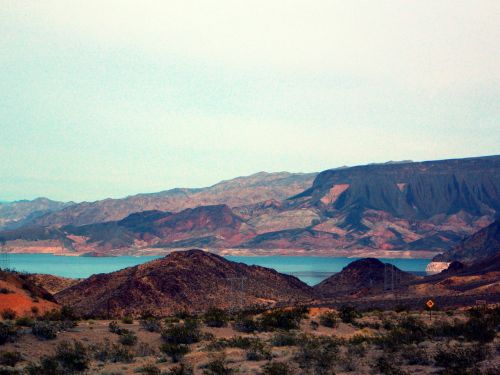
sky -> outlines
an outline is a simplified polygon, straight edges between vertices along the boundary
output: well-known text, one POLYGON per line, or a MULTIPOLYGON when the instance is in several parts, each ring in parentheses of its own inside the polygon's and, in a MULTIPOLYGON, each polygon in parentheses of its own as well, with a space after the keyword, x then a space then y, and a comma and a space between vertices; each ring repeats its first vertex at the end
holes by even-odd
POLYGON ((57 200, 89 201, 181 187, 206 187, 221 180, 263 171, 313 172, 340 166, 397 160, 428 160, 500 154, 500 2, 479 0, 337 1, 218 0, 214 1, 101 1, 0 0, 0 200, 31 199, 42 195, 57 200))

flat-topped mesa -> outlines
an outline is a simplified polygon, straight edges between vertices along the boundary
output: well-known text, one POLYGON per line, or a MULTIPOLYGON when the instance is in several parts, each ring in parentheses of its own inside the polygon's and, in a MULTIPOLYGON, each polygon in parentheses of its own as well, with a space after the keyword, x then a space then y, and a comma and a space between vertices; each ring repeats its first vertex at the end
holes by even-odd
POLYGON ((236 308, 248 308, 258 306, 272 306, 278 304, 293 304, 299 302, 306 302, 312 298, 313 290, 295 277, 281 274, 274 270, 258 266, 249 266, 242 263, 231 262, 217 255, 200 250, 195 249, 182 252, 174 252, 163 258, 108 274, 95 275, 57 294, 56 299, 62 303, 71 306, 85 315, 105 316, 140 315, 145 312, 150 312, 156 315, 163 316, 182 311, 201 312, 211 307, 217 307, 225 309, 236 308))
POLYGON ((331 276, 314 287, 314 290, 319 294, 325 297, 338 297, 361 296, 368 294, 383 292, 385 286, 392 287, 394 279, 394 286, 398 287, 418 278, 410 273, 405 272, 390 264, 386 264, 375 258, 364 258, 353 262, 343 268, 341 272, 331 276))

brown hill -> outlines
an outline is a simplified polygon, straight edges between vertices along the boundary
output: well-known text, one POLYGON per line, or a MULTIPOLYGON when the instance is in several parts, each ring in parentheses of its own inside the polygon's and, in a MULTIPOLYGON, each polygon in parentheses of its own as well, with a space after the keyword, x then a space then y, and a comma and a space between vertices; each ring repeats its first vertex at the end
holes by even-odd
POLYGON ((72 306, 76 310, 88 315, 118 316, 126 314, 139 315, 147 310, 161 316, 181 311, 202 311, 214 306, 222 308, 247 307, 308 300, 312 294, 312 289, 295 277, 281 274, 271 269, 232 262, 216 255, 199 250, 190 250, 183 252, 175 252, 163 258, 112 273, 95 275, 57 294, 56 298, 60 303, 72 306), (240 278, 244 278, 242 289, 240 278))
POLYGON ((341 272, 333 275, 315 286, 314 290, 321 295, 325 297, 359 297, 382 292, 385 287, 392 288, 393 283, 395 288, 408 283, 418 278, 410 273, 405 272, 390 264, 383 264, 380 260, 372 258, 364 258, 353 262, 343 268, 341 272))
POLYGON ((31 316, 37 313, 42 313, 55 309, 59 309, 59 306, 51 294, 43 288, 36 285, 30 281, 27 275, 21 274, 14 272, 0 270, 0 313, 9 308, 16 312, 17 316, 31 316))

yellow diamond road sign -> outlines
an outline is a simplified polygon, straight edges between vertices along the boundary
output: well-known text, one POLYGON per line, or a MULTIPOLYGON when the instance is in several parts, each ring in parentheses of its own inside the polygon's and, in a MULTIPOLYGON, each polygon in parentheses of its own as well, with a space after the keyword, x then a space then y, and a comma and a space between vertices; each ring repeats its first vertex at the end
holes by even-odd
POLYGON ((434 302, 432 300, 428 300, 426 303, 427 307, 430 309, 432 309, 433 305, 434 307, 434 302))

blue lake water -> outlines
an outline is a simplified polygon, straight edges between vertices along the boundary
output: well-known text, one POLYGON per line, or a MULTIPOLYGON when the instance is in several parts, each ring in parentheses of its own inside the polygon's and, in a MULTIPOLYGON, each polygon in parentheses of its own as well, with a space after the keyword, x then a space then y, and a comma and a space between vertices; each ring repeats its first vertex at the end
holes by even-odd
MULTIPOLYGON (((10 267, 18 271, 32 273, 43 273, 66 277, 79 278, 84 278, 96 273, 107 273, 146 262, 161 257, 157 256, 146 256, 136 257, 130 256, 108 257, 83 257, 57 256, 50 254, 9 254, 10 267)), ((293 275, 310 285, 314 285, 331 275, 338 272, 356 258, 350 258, 288 256, 227 256, 226 258, 232 261, 240 262, 251 265, 258 265, 275 269, 279 272, 293 275)), ((402 270, 418 274, 423 274, 430 259, 380 259, 384 262, 393 264, 402 270)))

